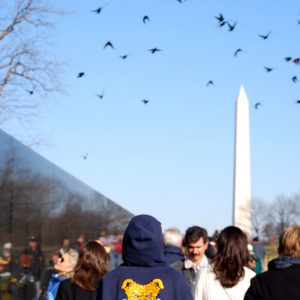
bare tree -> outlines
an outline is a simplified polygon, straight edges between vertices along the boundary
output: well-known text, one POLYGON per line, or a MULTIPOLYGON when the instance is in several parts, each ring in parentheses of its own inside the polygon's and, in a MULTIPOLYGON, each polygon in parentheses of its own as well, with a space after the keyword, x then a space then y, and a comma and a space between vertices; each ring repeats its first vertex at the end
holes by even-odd
POLYGON ((55 16, 63 13, 52 8, 49 0, 0 0, 0 125, 11 119, 16 119, 19 121, 30 121, 31 117, 37 116, 37 109, 47 94, 53 92, 60 91, 60 82, 58 76, 61 64, 59 63, 47 53, 46 49, 48 45, 50 31, 54 24, 55 16))
POLYGON ((260 237, 264 227, 266 219, 267 208, 267 204, 262 200, 257 198, 253 198, 251 204, 251 215, 253 231, 254 232, 256 236, 260 237))

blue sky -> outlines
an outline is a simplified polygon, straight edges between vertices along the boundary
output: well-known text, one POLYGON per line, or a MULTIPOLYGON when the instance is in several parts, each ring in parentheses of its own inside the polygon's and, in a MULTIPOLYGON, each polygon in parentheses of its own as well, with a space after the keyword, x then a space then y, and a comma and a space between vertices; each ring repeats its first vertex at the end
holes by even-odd
POLYGON ((47 137, 47 144, 36 149, 40 154, 135 214, 145 213, 153 215, 162 222, 163 229, 174 225, 184 231, 188 226, 199 225, 207 228, 210 233, 231 224, 233 191, 235 103, 240 86, 244 85, 250 103, 252 196, 270 202, 279 194, 290 196, 299 192, 300 148, 300 104, 294 104, 300 97, 299 82, 294 84, 291 79, 295 75, 300 77, 300 65, 284 61, 285 56, 300 57, 300 24, 300 6, 298 1, 210 1, 188 0, 181 4, 175 0, 155 0, 59 1, 51 1, 70 13, 58 19, 55 32, 48 38, 53 43, 49 50, 56 59, 65 62, 61 78, 65 93, 49 96, 41 111, 42 118, 33 126, 37 132, 47 137), (218 28, 216 17, 220 12, 231 23, 237 22, 236 28, 230 33, 227 25, 218 28), (106 41, 111 41, 116 49, 102 49, 106 41), (161 48, 161 52, 152 54, 147 50, 154 47, 161 48), (90 11, 105 5, 100 15, 90 11), (151 21, 143 25, 142 17, 147 14, 151 21), (277 68, 269 74, 265 71, 264 66, 277 68), (258 36, 271 32, 269 38, 264 40, 258 36), (239 48, 245 50, 234 57, 233 52, 239 48), (208 80, 213 80, 215 85, 206 87, 208 80), (262 103, 258 110, 253 109, 256 102, 262 103), (95 95, 103 92, 105 96, 101 100, 95 95), (77 78, 78 72, 85 72, 85 76, 77 78), (130 54, 124 61, 118 56, 130 54), (84 161, 81 156, 88 152, 88 158, 84 161), (149 103, 144 105, 141 99, 148 99, 149 103))

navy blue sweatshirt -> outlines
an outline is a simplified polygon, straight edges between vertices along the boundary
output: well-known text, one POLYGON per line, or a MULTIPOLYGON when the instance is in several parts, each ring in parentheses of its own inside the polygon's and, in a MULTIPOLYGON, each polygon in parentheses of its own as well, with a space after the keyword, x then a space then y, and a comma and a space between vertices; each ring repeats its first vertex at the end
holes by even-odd
POLYGON ((118 300, 131 299, 168 300, 193 300, 188 284, 185 278, 181 273, 167 265, 164 259, 163 253, 162 234, 161 225, 154 217, 147 215, 139 215, 132 219, 126 229, 123 241, 123 264, 103 277, 97 292, 97 300, 118 300))

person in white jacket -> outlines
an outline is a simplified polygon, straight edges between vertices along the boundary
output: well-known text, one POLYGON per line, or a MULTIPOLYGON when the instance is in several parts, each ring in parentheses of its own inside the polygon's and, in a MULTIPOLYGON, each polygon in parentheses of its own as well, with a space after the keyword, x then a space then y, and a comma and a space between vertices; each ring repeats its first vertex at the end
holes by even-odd
POLYGON ((246 292, 250 285, 250 279, 256 275, 248 266, 250 259, 250 255, 247 248, 247 238, 244 232, 235 226, 229 226, 222 230, 217 241, 217 254, 211 265, 201 271, 196 280, 195 296, 195 300, 243 300, 246 292))

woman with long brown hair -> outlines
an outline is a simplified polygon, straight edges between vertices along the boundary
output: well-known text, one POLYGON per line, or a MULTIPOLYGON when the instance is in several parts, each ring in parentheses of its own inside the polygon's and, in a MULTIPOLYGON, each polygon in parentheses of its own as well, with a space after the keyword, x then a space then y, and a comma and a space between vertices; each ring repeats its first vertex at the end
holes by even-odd
POLYGON ((248 266, 250 259, 250 255, 247 248, 247 238, 244 232, 235 226, 229 226, 222 230, 217 241, 217 253, 213 261, 212 265, 201 271, 197 279, 195 294, 195 300, 211 300, 215 299, 222 300, 238 300, 243 299, 246 292, 250 284, 250 279, 256 275, 248 266))
POLYGON ((80 251, 77 263, 74 270, 74 276, 70 279, 63 281, 60 286, 57 295, 55 299, 60 300, 94 300, 96 295, 96 290, 99 282, 105 273, 107 273, 107 268, 108 256, 104 248, 99 241, 88 241, 83 247, 80 251))

